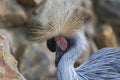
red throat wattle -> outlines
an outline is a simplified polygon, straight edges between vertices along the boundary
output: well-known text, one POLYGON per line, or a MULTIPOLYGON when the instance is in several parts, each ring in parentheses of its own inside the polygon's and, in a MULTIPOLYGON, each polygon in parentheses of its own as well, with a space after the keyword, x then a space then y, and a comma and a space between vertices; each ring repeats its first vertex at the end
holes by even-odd
POLYGON ((56 37, 55 36, 55 40, 57 44, 62 50, 66 50, 68 46, 67 44, 68 44, 66 39, 64 37, 60 36, 56 37))

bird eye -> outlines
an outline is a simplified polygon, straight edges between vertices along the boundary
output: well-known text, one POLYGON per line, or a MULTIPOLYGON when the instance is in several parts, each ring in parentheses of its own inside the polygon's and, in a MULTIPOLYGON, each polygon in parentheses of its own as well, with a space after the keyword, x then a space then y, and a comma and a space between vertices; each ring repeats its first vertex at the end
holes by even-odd
POLYGON ((55 52, 56 50, 56 43, 54 39, 54 38, 47 40, 47 47, 51 52, 55 52))

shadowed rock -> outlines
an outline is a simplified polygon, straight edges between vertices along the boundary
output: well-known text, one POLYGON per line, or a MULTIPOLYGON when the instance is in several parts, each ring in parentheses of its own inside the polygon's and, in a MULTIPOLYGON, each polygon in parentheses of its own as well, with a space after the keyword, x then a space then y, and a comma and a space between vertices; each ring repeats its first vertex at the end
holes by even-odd
POLYGON ((21 6, 15 1, 17 0, 0 0, 0 29, 2 27, 6 27, 4 28, 9 27, 18 26, 19 24, 19 26, 24 24, 27 20, 27 16, 25 12, 21 6))

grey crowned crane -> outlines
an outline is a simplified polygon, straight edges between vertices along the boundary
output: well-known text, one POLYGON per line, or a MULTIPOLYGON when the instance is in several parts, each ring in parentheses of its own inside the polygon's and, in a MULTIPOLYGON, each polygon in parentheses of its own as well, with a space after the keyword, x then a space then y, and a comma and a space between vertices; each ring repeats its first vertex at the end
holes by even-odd
POLYGON ((78 57, 80 57, 84 50, 86 50, 86 48, 87 42, 83 32, 84 32, 85 23, 87 22, 88 18, 87 19, 88 15, 87 12, 81 5, 84 0, 48 0, 48 2, 47 2, 44 10, 40 16, 39 15, 33 20, 35 25, 29 26, 27 33, 31 40, 40 41, 48 40, 47 41, 47 46, 50 51, 55 52, 55 64, 57 68, 56 74, 57 76, 57 80, 120 80, 120 49, 105 48, 100 50, 95 53, 84 63, 77 68, 74 68, 74 64, 76 61, 78 57))

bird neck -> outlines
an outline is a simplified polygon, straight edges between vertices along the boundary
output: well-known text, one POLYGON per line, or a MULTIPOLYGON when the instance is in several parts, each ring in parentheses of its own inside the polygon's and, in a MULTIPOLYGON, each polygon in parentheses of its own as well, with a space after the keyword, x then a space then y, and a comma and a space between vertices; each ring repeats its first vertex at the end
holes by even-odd
POLYGON ((73 79, 77 78, 77 76, 76 78, 77 74, 74 68, 74 64, 78 58, 79 57, 80 57, 82 53, 85 49, 86 45, 86 39, 83 33, 79 31, 78 31, 74 33, 73 36, 75 40, 75 44, 72 49, 68 51, 68 52, 64 54, 59 62, 57 69, 57 80, 75 80, 73 79))

